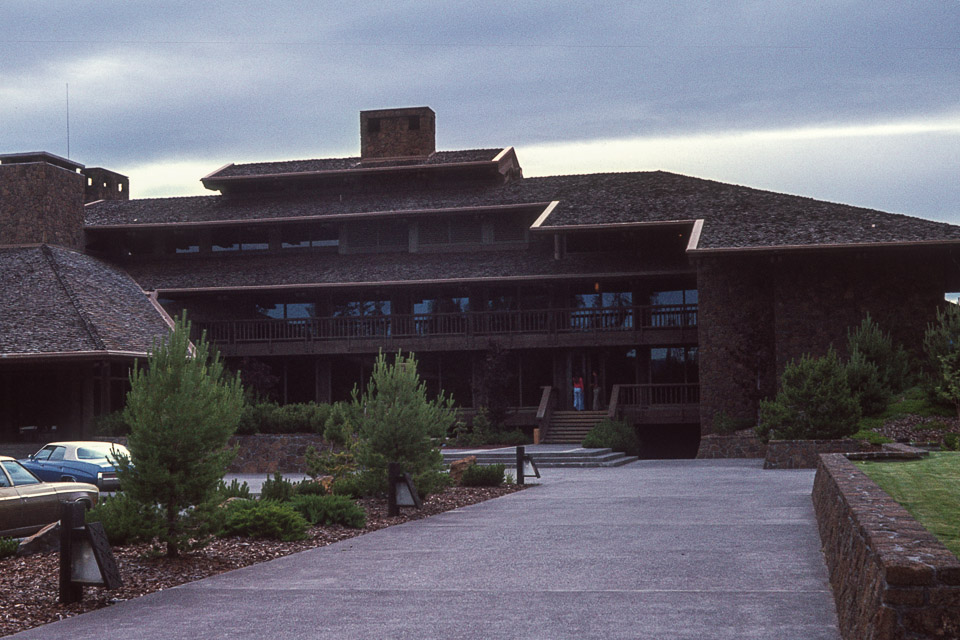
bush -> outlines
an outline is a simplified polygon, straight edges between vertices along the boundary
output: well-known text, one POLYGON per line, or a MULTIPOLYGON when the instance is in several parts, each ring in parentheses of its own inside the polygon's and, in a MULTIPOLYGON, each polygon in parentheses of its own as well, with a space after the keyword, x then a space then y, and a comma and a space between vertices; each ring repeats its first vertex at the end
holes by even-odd
POLYGON ((323 434, 331 409, 331 405, 311 402, 280 405, 274 402, 246 403, 237 433, 248 435, 258 433, 288 434, 295 433, 314 433, 323 434))
POLYGON ((754 426, 754 420, 746 418, 733 418, 721 410, 713 416, 713 424, 714 432, 721 435, 728 435, 738 431, 750 428, 754 426))
POLYGON ((451 479, 448 473, 433 471, 427 471, 412 477, 413 481, 421 500, 425 500, 428 496, 437 494, 442 492, 453 484, 451 479))
POLYGON ((288 541, 306 538, 307 521, 289 505, 270 501, 234 501, 225 508, 226 513, 220 535, 225 536, 235 535, 257 538, 265 538, 288 541))
POLYGON ((367 472, 360 472, 335 480, 331 487, 331 493, 334 495, 346 496, 355 499, 377 495, 386 491, 386 479, 385 475, 367 472))
POLYGON ((311 480, 304 480, 294 485, 294 492, 295 496, 318 495, 326 495, 326 491, 323 486, 323 485, 318 482, 311 480))
POLYGON ((891 438, 886 437, 876 432, 868 430, 861 429, 850 436, 853 439, 867 442, 874 445, 880 445, 893 442, 891 438))
POLYGON ((468 487, 490 487, 502 485, 504 481, 505 465, 501 464, 487 465, 475 465, 470 466, 465 469, 461 479, 461 486, 468 487))
POLYGON ((884 334, 877 323, 873 321, 868 314, 857 329, 848 332, 848 348, 851 355, 858 352, 864 360, 876 366, 880 382, 889 393, 898 393, 907 387, 910 363, 908 355, 901 345, 894 348, 889 334, 884 334))
POLYGON ((19 547, 19 543, 18 539, 2 537, 0 540, 0 558, 3 558, 15 555, 19 547))
POLYGON ((366 524, 366 516, 364 511, 350 499, 344 496, 332 495, 328 496, 308 495, 302 495, 294 498, 289 504, 294 509, 309 523, 315 525, 333 525, 337 524, 353 528, 363 528, 366 524))
POLYGON ((355 438, 357 430, 355 420, 351 415, 352 405, 344 402, 337 402, 332 405, 326 420, 323 432, 324 439, 333 444, 345 447, 352 442, 355 438))
POLYGON ((103 526, 110 545, 125 545, 151 541, 161 533, 162 521, 160 511, 154 506, 141 504, 125 493, 121 491, 112 496, 103 496, 99 502, 87 512, 86 518, 87 522, 100 522, 103 526))
POLYGON ((832 348, 825 357, 819 358, 804 357, 798 362, 791 362, 786 368, 781 379, 781 388, 775 399, 762 401, 760 407, 760 421, 756 428, 757 435, 765 443, 770 436, 776 439, 836 439, 851 435, 857 431, 860 417, 860 407, 850 390, 845 370, 832 348))
POLYGON ((509 430, 496 432, 486 438, 486 444, 497 444, 505 446, 522 446, 531 443, 531 439, 520 429, 509 430))
POLYGON ((107 437, 114 437, 125 436, 130 433, 130 427, 124 419, 122 410, 100 415, 95 420, 95 430, 98 436, 107 437))
POLYGON ((238 479, 234 478, 229 486, 221 480, 216 490, 215 501, 221 503, 228 499, 233 497, 245 499, 251 499, 250 489, 246 481, 239 483, 238 479))
POLYGON ((289 481, 283 478, 280 472, 275 472, 273 478, 267 478, 261 488, 260 499, 267 501, 285 502, 290 500, 294 495, 294 485, 289 481))
POLYGON ((862 415, 870 416, 882 413, 886 408, 890 399, 890 391, 883 383, 877 366, 871 362, 858 350, 854 350, 845 368, 846 378, 851 391, 859 404, 862 415))
POLYGON ((949 433, 944 436, 943 441, 943 448, 947 450, 956 451, 960 450, 960 436, 955 433, 949 433))
POLYGON ((615 451, 624 453, 629 456, 639 456, 641 445, 635 429, 630 425, 624 422, 604 419, 589 431, 581 445, 586 448, 610 448, 615 451))
POLYGON ((337 452, 330 449, 324 449, 319 452, 312 446, 308 446, 305 453, 305 463, 308 475, 314 478, 321 476, 331 476, 335 479, 344 477, 354 472, 357 466, 353 456, 350 452, 337 452))
POLYGON ((280 408, 276 403, 268 402, 263 402, 255 403, 247 402, 244 406, 240 422, 237 429, 237 433, 243 435, 250 435, 258 433, 263 429, 263 425, 274 422, 274 414, 280 408))

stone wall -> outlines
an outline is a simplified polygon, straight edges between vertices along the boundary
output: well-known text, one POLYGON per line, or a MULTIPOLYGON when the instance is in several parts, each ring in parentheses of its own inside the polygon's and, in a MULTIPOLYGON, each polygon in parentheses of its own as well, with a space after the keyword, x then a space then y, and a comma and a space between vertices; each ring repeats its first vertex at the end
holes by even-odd
POLYGON ((702 437, 696 457, 700 459, 719 458, 765 458, 767 447, 750 430, 746 432, 739 432, 727 435, 711 434, 702 437))
POLYGON ((44 162, 0 164, 0 245, 31 244, 48 243, 83 250, 83 214, 84 176, 44 162))
POLYGON ((921 351, 922 336, 927 324, 933 320, 936 307, 942 306, 948 268, 945 254, 929 249, 886 248, 882 249, 821 252, 795 252, 789 255, 709 256, 696 258, 699 296, 698 316, 701 426, 703 434, 713 433, 713 420, 721 411, 730 419, 756 420, 759 400, 775 396, 780 374, 789 362, 805 354, 824 355, 832 344, 845 357, 848 329, 858 326, 868 312, 898 342, 918 356, 921 351))
POLYGON ((312 446, 318 451, 326 445, 321 435, 312 434, 255 434, 257 435, 235 436, 231 438, 230 445, 238 447, 237 455, 227 471, 234 473, 272 473, 276 471, 304 473, 306 469, 304 458, 307 447, 312 446))
POLYGON ((389 158, 427 156, 435 152, 435 115, 431 108, 425 107, 364 111, 360 111, 361 129, 361 157, 363 161, 389 158))
POLYGON ((806 354, 824 355, 832 344, 845 357, 847 349, 847 330, 859 325, 868 313, 894 340, 919 356, 926 324, 933 320, 936 308, 943 305, 945 287, 942 266, 935 256, 915 250, 888 250, 882 252, 825 254, 812 259, 810 255, 783 259, 774 272, 776 281, 774 303, 777 372, 781 372, 788 363, 806 354))
MULTIPOLYGON (((229 446, 237 448, 237 454, 228 469, 228 473, 271 474, 275 472, 306 473, 306 467, 304 458, 307 448, 312 445, 317 451, 329 446, 319 434, 257 434, 230 437, 229 446)), ((126 446, 127 437, 98 437, 97 440, 117 442, 126 446)))
POLYGON ((846 640, 890 640, 914 638, 960 638, 960 561, 898 504, 841 454, 821 455, 814 484, 813 501, 836 604, 841 633, 846 640))
POLYGON ((725 257, 721 258, 701 258, 697 260, 698 286, 698 324, 701 431, 705 434, 713 433, 713 419, 721 412, 731 419, 752 421, 756 419, 759 400, 776 392, 776 379, 774 367, 773 307, 768 258, 725 257))
POLYGON ((767 446, 764 464, 764 469, 813 469, 818 467, 820 454, 871 451, 880 451, 880 446, 870 444, 864 441, 848 439, 839 439, 835 440, 771 440, 767 446))

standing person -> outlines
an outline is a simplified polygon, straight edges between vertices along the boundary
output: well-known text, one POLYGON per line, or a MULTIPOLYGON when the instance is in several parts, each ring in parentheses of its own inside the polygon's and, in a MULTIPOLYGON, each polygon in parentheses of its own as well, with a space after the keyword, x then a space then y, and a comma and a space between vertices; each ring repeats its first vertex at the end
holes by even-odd
POLYGON ((601 388, 598 374, 596 370, 594 370, 591 377, 592 397, 592 410, 596 411, 600 410, 601 388))
POLYGON ((578 375, 574 379, 573 389, 574 393, 574 409, 581 412, 584 408, 583 390, 584 392, 584 381, 582 376, 578 375))

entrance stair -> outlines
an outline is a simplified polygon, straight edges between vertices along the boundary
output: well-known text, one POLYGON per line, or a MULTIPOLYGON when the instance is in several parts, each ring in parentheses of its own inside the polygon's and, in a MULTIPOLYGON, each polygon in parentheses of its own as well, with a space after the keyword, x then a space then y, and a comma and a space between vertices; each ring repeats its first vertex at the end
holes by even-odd
POLYGON ((553 411, 546 437, 541 441, 545 444, 580 444, 589 431, 608 415, 606 410, 598 411, 553 411))
MULTIPOLYGON (((586 449, 578 446, 556 445, 527 445, 524 450, 534 461, 539 468, 554 468, 571 467, 576 468, 599 467, 616 467, 635 461, 639 458, 612 451, 610 448, 586 449)), ((504 447, 492 449, 448 449, 442 451, 444 464, 470 456, 476 456, 478 465, 502 464, 513 469, 516 464, 516 447, 504 447)))

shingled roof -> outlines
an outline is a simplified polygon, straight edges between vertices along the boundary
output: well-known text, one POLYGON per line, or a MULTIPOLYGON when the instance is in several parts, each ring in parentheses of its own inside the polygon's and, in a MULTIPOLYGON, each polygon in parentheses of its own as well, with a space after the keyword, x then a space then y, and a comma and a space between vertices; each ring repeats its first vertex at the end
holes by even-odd
POLYGON ((360 157, 332 158, 237 164, 231 164, 209 175, 204 179, 244 176, 242 177, 276 175, 285 175, 363 169, 373 167, 453 164, 475 162, 491 162, 503 149, 478 149, 474 150, 442 151, 436 152, 425 158, 405 158, 363 163, 360 157))
POLYGON ((574 175, 516 179, 503 184, 463 189, 425 189, 384 193, 352 194, 342 200, 337 196, 234 200, 214 196, 97 203, 87 208, 87 226, 255 219, 360 213, 378 213, 526 204, 542 206, 557 202, 536 229, 542 232, 629 224, 703 221, 698 243, 690 248, 694 251, 777 249, 847 245, 960 242, 960 226, 901 215, 664 172, 663 171, 574 175))
POLYGON ((170 329, 165 319, 140 288, 124 271, 89 256, 55 246, 34 245, 0 247, 0 275, 7 285, 0 288, 0 352, 7 358, 56 354, 64 356, 96 353, 134 355, 147 354, 156 339, 164 335, 170 329))
POLYGON ((126 269, 145 289, 164 291, 188 289, 296 286, 344 286, 434 282, 501 281, 579 276, 587 278, 594 276, 614 277, 662 272, 677 273, 677 265, 641 264, 635 254, 572 254, 559 261, 552 259, 552 255, 526 251, 456 253, 455 254, 427 253, 391 253, 346 255, 307 252, 296 255, 268 254, 252 256, 208 257, 195 256, 188 259, 161 259, 126 264, 126 269))

